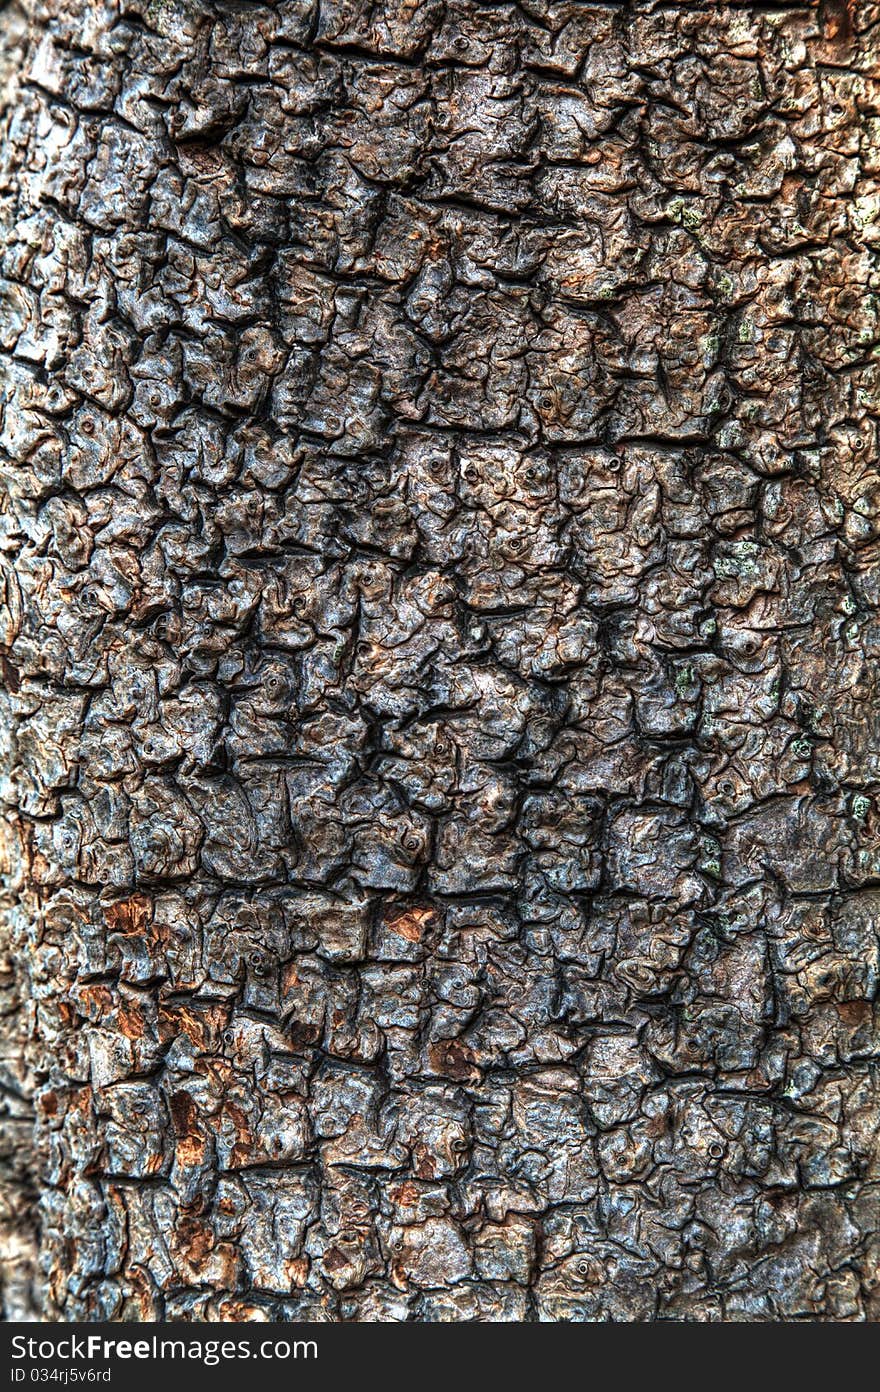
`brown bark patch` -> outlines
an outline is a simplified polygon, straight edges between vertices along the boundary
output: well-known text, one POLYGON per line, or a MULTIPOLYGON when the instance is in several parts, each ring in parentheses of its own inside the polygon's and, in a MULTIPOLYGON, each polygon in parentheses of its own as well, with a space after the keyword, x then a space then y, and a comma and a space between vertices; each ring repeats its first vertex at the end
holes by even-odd
POLYGON ((349 1263, 347 1257, 336 1247, 331 1247, 325 1254, 323 1259, 324 1265, 329 1272, 339 1271, 347 1267, 349 1263))
POLYGON ((132 1041, 142 1039, 147 1032, 147 1028, 142 1011, 135 1005, 127 1007, 120 1005, 117 1016, 119 1030, 123 1036, 132 1041))
POLYGON ((285 1262, 285 1270, 289 1278, 292 1287, 297 1289, 304 1286, 308 1275, 309 1265, 308 1257, 301 1257, 300 1258, 292 1259, 285 1262))
POLYGON ((473 1081, 479 1078, 479 1071, 473 1051, 459 1040, 451 1039, 441 1041, 429 1047, 428 1053, 432 1068, 437 1072, 445 1075, 457 1081, 473 1081))
POLYGON ((206 1010, 175 1003, 175 1006, 161 1005, 158 1012, 158 1029, 160 1042, 164 1044, 184 1034, 198 1052, 205 1052, 216 1047, 217 1037, 225 1022, 226 1013, 222 1007, 214 1007, 206 1010))
POLYGON ((125 935, 144 934, 151 920, 152 912, 152 901, 143 893, 136 893, 130 897, 107 906, 105 913, 105 920, 111 932, 116 932, 125 935))
POLYGON ((405 912, 396 914, 387 920, 387 925, 390 931, 410 942, 420 942, 424 934, 436 921, 436 914, 432 908, 411 908, 405 912))
POLYGON ((820 12, 824 39, 829 48, 834 50, 849 49, 855 38, 855 0, 823 0, 820 12))
POLYGON ((176 1136, 185 1137, 195 1130, 198 1114, 194 1101, 187 1092, 175 1092, 169 1099, 169 1108, 176 1136))

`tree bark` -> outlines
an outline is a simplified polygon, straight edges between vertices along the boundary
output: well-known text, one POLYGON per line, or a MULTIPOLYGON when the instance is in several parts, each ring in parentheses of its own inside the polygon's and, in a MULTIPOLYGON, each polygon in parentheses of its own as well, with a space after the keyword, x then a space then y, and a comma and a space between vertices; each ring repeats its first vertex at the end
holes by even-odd
POLYGON ((27 1312, 30 1195, 38 1193, 42 1313, 66 1319, 547 1320, 868 1320, 880 1314, 877 988, 880 855, 878 352, 878 3, 762 4, 291 0, 273 6, 182 0, 42 0, 29 6, 24 58, 20 7, 0 12, 14 90, 2 125, 2 341, 6 387, 0 435, 3 588, 0 789, 7 813, 2 925, 8 950, 6 1029, 8 1314, 27 1312))

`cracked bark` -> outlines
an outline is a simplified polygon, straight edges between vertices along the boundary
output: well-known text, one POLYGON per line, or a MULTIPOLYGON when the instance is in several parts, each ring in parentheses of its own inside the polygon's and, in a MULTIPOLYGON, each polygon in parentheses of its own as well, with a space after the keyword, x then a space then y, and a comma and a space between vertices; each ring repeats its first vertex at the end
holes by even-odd
POLYGON ((878 1314, 878 647, 878 4, 578 3, 214 3, 67 0, 2 8, 4 69, 15 78, 2 129, 2 345, 6 386, 0 432, 3 871, 4 1027, 6 1313, 27 1311, 31 1197, 38 1192, 42 1311, 64 1318, 873 1320, 878 1314))

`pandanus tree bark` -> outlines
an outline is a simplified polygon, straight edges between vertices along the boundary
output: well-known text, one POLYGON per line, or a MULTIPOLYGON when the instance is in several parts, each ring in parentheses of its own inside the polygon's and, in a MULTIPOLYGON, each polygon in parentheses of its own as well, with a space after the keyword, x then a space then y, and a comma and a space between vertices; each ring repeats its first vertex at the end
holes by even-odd
POLYGON ((2 131, 2 741, 7 1310, 73 1319, 590 1320, 870 1319, 878 1317, 878 923, 880 919, 878 317, 880 4, 286 0, 276 5, 177 0, 31 0, 2 8, 7 93, 2 131))

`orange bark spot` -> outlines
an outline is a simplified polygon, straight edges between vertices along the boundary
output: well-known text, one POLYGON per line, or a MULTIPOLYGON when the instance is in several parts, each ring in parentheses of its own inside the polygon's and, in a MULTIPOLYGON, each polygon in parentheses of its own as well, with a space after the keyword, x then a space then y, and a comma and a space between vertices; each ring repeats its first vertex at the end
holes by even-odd
POLYGON ((417 1176, 422 1179, 428 1180, 433 1178, 435 1169, 433 1161, 426 1145, 420 1141, 413 1149, 414 1168, 417 1176))
POLYGON ((119 1030, 125 1037, 132 1041, 143 1038, 146 1031, 142 1012, 135 1006, 128 1007, 120 1006, 118 1013, 119 1030))
POLYGON ((118 901, 108 906, 105 911, 105 919, 111 932, 117 932, 127 935, 144 933, 151 919, 153 906, 151 900, 143 893, 136 893, 129 898, 118 901))
POLYGON ((293 1287, 298 1288, 304 1286, 308 1275, 309 1265, 308 1258, 304 1257, 293 1259, 285 1261, 285 1270, 293 1287))
POLYGON ((405 1181, 391 1191, 391 1197, 393 1202, 403 1207, 410 1207, 417 1203, 420 1192, 416 1185, 409 1181, 405 1181))
POLYGON ((198 1168, 204 1163, 206 1147, 203 1138, 196 1136, 190 1136, 180 1139, 176 1147, 176 1156, 177 1162, 180 1166, 198 1168))
POLYGON ((436 915, 433 909, 427 908, 413 908, 386 921, 388 929, 408 941, 413 942, 421 941, 423 934, 436 920, 436 915))
POLYGON ((855 6, 856 0, 824 0, 822 14, 826 37, 833 42, 847 43, 855 36, 855 6))
POLYGON ((183 1004, 163 1005, 158 1010, 158 1029, 160 1041, 165 1043, 182 1035, 188 1038, 197 1052, 206 1052, 216 1046, 216 1034, 224 1027, 226 1013, 222 1007, 195 1009, 183 1004))

